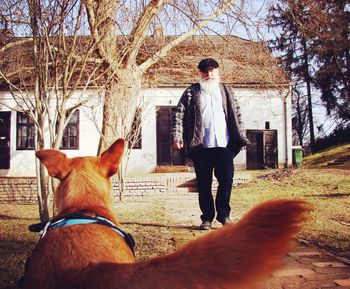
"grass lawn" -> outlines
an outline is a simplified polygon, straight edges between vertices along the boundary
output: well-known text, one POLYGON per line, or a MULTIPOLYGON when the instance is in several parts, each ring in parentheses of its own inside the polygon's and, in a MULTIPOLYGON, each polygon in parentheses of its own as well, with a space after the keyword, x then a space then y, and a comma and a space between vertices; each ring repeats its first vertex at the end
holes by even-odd
POLYGON ((232 208, 242 214, 255 205, 265 200, 279 198, 303 199, 311 203, 314 209, 309 222, 305 226, 299 237, 321 247, 325 248, 350 259, 350 170, 324 169, 296 169, 298 170, 275 171, 258 177, 252 181, 237 188, 232 195, 232 208))
MULTIPOLYGON (((0 204, 0 289, 18 289, 17 281, 23 273, 26 258, 35 244, 38 234, 28 231, 28 225, 39 222, 37 205, 0 204)), ((124 229, 134 237, 137 245, 136 256, 137 260, 142 260, 165 254, 169 252, 174 251, 175 247, 171 234, 164 224, 167 224, 164 213, 164 200, 159 201, 154 197, 146 200, 141 197, 134 197, 117 203, 115 207, 119 220, 122 220, 122 227, 124 229)))
MULTIPOLYGON (((265 200, 279 198, 303 199, 311 203, 314 208, 310 219, 298 237, 337 253, 338 255, 350 258, 350 170, 322 169, 308 169, 262 171, 261 173, 253 172, 253 180, 234 189, 232 196, 232 209, 234 218, 239 217, 255 205, 265 200)), ((37 235, 28 231, 28 225, 38 221, 37 207, 33 205, 26 205, 0 204, 0 289, 16 289, 16 281, 22 273, 26 257, 35 243, 37 235)), ((116 206, 119 218, 123 221, 123 228, 137 237, 137 259, 144 259, 163 254, 174 250, 172 236, 163 224, 167 224, 163 200, 146 200, 141 197, 124 201, 116 206)))
POLYGON ((313 168, 317 167, 321 167, 327 165, 328 162, 350 155, 350 144, 346 144, 338 146, 337 146, 323 150, 319 152, 309 156, 305 158, 304 163, 307 167, 313 167, 313 168))

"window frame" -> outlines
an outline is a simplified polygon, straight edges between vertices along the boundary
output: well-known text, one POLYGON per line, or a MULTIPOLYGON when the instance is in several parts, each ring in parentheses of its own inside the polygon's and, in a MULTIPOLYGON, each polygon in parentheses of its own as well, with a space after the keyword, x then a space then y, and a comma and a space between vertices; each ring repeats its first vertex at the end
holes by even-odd
POLYGON ((27 113, 23 112, 17 111, 16 118, 16 150, 35 150, 35 139, 36 133, 34 121, 27 113), (22 144, 22 141, 20 142, 20 138, 23 139, 23 135, 22 130, 25 126, 27 128, 26 145, 27 146, 20 146, 20 143, 22 144), (19 120, 26 116, 27 122, 19 122, 21 121, 19 120), (32 129, 33 131, 34 136, 30 136, 30 133, 32 129), (33 146, 30 146, 31 141, 33 142, 33 146))
POLYGON ((79 146, 80 144, 79 140, 80 136, 80 113, 79 109, 77 109, 71 114, 69 119, 65 127, 63 132, 62 137, 61 143, 59 149, 62 150, 79 150, 79 146), (77 131, 76 140, 76 146, 70 146, 70 144, 69 140, 71 136, 69 136, 69 128, 76 126, 76 133, 77 131), (77 114, 77 118, 76 122, 73 122, 71 121, 74 114, 77 114), (66 138, 67 146, 63 146, 64 138, 66 138))

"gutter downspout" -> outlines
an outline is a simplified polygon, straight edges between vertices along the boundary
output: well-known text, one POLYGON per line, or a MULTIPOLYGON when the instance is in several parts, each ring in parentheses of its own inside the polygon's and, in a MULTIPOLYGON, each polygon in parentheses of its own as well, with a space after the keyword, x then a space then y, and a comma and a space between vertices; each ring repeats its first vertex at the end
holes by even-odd
POLYGON ((283 115, 284 133, 284 147, 285 159, 284 168, 288 168, 288 160, 289 162, 288 153, 288 138, 287 129, 288 125, 287 110, 287 100, 289 95, 291 95, 292 89, 291 90, 291 85, 289 85, 289 88, 285 96, 283 96, 283 115))

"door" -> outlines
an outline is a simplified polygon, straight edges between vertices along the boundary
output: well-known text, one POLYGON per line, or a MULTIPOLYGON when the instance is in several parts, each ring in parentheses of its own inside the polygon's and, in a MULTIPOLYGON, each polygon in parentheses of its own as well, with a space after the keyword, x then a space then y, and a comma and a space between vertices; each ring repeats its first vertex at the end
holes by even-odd
POLYGON ((11 112, 0 112, 0 169, 9 169, 10 167, 10 135, 11 121, 10 116, 11 118, 11 112))
POLYGON ((174 113, 175 107, 169 106, 158 106, 157 109, 157 126, 156 130, 157 144, 157 165, 184 165, 185 161, 184 150, 173 150, 171 146, 171 137, 170 133, 173 113, 174 113))
POLYGON ((264 167, 264 160, 263 139, 263 133, 264 132, 260 131, 247 130, 247 138, 249 139, 250 143, 247 147, 247 169, 263 169, 264 167))
POLYGON ((277 134, 277 130, 267 130, 265 131, 264 132, 264 164, 266 167, 273 168, 278 168, 278 153, 277 134))
POLYGON ((247 169, 262 169, 267 167, 272 168, 278 168, 278 153, 277 134, 277 130, 247 130, 247 136, 251 143, 251 144, 247 146, 247 169))

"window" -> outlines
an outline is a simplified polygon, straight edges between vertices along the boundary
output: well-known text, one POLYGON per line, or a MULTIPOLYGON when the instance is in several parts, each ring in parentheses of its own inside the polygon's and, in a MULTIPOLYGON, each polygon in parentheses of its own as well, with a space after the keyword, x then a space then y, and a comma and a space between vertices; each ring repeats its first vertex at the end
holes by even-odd
POLYGON ((61 144, 60 149, 79 149, 79 110, 76 110, 70 117, 70 118, 63 132, 63 135, 61 144))
POLYGON ((22 112, 17 112, 17 150, 31 150, 35 149, 35 127, 33 119, 27 114, 22 112))
POLYGON ((141 108, 137 108, 134 118, 131 131, 128 147, 132 149, 141 149, 142 147, 142 143, 141 124, 141 108))

